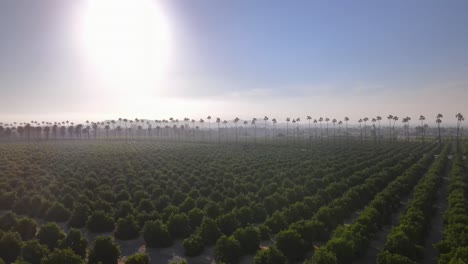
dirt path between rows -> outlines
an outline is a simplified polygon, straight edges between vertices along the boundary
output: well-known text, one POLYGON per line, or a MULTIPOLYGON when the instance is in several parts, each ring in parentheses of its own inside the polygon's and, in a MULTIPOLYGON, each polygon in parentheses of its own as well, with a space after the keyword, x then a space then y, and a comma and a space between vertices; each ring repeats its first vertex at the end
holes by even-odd
POLYGON ((449 161, 444 171, 443 180, 442 184, 438 191, 437 199, 435 203, 435 213, 431 223, 431 228, 425 242, 424 247, 424 252, 423 263, 427 264, 431 263, 437 263, 438 255, 437 251, 433 245, 441 241, 443 237, 443 216, 448 206, 448 175, 450 171, 451 165, 449 161))
MULTIPOLYGON (((365 253, 358 259, 353 262, 355 264, 363 264, 376 263, 376 259, 378 254, 382 251, 388 236, 393 228, 399 224, 401 215, 405 212, 413 196, 413 194, 415 189, 414 186, 410 193, 406 196, 402 198, 401 205, 397 212, 393 213, 390 218, 388 223, 381 228, 370 241, 367 249, 365 253)), ((427 175, 427 171, 421 178, 415 186, 417 186, 427 175)), ((429 169, 432 165, 432 162, 429 167, 429 169)))

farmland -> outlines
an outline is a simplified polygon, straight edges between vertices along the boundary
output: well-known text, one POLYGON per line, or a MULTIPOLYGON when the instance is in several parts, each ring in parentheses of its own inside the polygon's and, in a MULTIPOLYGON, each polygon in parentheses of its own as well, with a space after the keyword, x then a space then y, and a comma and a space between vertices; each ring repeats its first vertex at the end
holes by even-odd
POLYGON ((149 263, 184 263, 288 263, 461 263, 467 259, 466 214, 467 203, 466 166, 462 145, 457 149, 454 143, 386 142, 376 144, 354 141, 337 143, 319 142, 312 144, 220 144, 180 142, 132 141, 59 141, 45 142, 5 142, 0 145, 0 256, 5 263, 63 263, 64 258, 71 263, 149 263), (445 201, 447 209, 442 212, 438 209, 445 201), (444 220, 436 225, 439 213, 444 220), (428 242, 434 235, 438 241, 428 242), (433 233, 441 229, 439 236, 433 233))

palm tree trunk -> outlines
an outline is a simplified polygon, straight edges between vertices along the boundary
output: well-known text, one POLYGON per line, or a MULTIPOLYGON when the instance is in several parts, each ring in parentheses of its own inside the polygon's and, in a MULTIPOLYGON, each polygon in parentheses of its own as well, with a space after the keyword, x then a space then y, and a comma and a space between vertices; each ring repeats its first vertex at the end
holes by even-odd
POLYGON ((441 136, 440 127, 440 123, 438 123, 438 137, 439 145, 441 145, 441 136))

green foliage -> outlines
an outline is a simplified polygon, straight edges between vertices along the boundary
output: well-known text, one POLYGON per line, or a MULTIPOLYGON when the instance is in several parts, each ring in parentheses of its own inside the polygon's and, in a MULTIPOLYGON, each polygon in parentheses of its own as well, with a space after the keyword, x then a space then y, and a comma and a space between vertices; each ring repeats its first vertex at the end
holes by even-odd
POLYGON ((90 210, 89 206, 85 204, 79 204, 77 205, 76 205, 67 224, 67 226, 77 228, 81 228, 85 226, 89 216, 90 210))
POLYGON ((216 219, 217 224, 222 233, 228 236, 232 234, 239 226, 239 223, 237 219, 235 214, 231 212, 231 213, 226 214, 221 216, 216 219))
POLYGON ((194 229, 195 229, 200 226, 203 220, 204 214, 203 210, 202 210, 198 208, 193 208, 188 212, 188 216, 191 228, 194 229))
POLYGON ((189 237, 183 240, 183 244, 184 250, 186 256, 196 256, 202 253, 204 249, 204 244, 203 240, 201 236, 197 234, 194 234, 189 237))
POLYGON ((127 258, 125 262, 125 264, 150 264, 150 259, 148 255, 143 253, 138 253, 133 255, 132 255, 127 258))
POLYGON ((39 241, 35 240, 30 240, 26 242, 25 242, 22 248, 21 249, 21 253, 20 255, 23 260, 29 262, 27 263, 36 264, 40 264, 42 259, 48 255, 49 253, 47 246, 40 244, 39 241))
POLYGON ((237 239, 239 241, 242 251, 243 254, 253 254, 258 250, 260 243, 260 234, 257 228, 251 227, 253 226, 247 226, 249 227, 241 228, 237 229, 233 234, 233 237, 237 239))
POLYGON ((190 225, 189 219, 186 214, 174 214, 169 217, 168 224, 167 224, 170 234, 174 237, 180 238, 184 238, 188 236, 189 235, 191 230, 190 225))
POLYGON ((57 202, 52 205, 52 207, 47 211, 45 219, 49 221, 61 222, 66 221, 69 219, 70 215, 70 211, 68 209, 67 210, 63 204, 57 202))
POLYGON ((269 248, 258 251, 254 258, 254 264, 282 264, 287 263, 287 258, 283 255, 284 254, 275 247, 269 247, 269 248))
POLYGON ((8 263, 13 262, 20 254, 20 253, 23 243, 21 240, 20 234, 16 232, 6 232, 1 236, 0 241, 0 259, 2 259, 8 263))
POLYGON ((9 210, 14 203, 17 198, 16 193, 14 192, 1 192, 0 195, 0 210, 9 210))
POLYGON ((335 254, 330 251, 329 251, 324 248, 320 248, 316 250, 311 260, 308 262, 306 263, 315 264, 337 264, 338 262, 337 258, 336 258, 335 254))
POLYGON ((209 218, 204 218, 200 228, 201 235, 206 246, 207 245, 213 245, 216 241, 222 234, 216 223, 213 219, 209 218))
POLYGON ((218 263, 225 263, 227 264, 236 263, 241 254, 241 249, 239 241, 238 241, 233 237, 232 236, 228 237, 223 235, 216 241, 215 252, 215 258, 218 263))
POLYGON ((112 237, 98 236, 94 242, 88 258, 88 264, 96 264, 100 262, 103 264, 117 264, 120 256, 120 249, 118 245, 113 242, 112 237))
POLYGON ((49 223, 47 224, 42 226, 39 231, 36 237, 39 241, 42 244, 47 245, 50 250, 54 249, 58 245, 59 241, 65 237, 65 235, 61 229, 54 223, 49 223))
POLYGON ((131 215, 124 218, 122 218, 118 220, 115 232, 115 236, 117 239, 126 240, 133 239, 139 236, 139 230, 137 224, 134 219, 131 215))
POLYGON ((277 248, 290 260, 299 260, 303 258, 305 251, 305 242, 297 232, 293 230, 285 230, 278 233, 275 239, 277 248))
POLYGON ((156 248, 170 247, 173 243, 171 236, 166 225, 165 225, 160 221, 149 221, 145 223, 142 231, 144 240, 145 240, 146 246, 156 248))
POLYGON ((16 231, 20 234, 23 241, 29 240, 33 238, 34 237, 36 233, 37 225, 36 221, 30 218, 20 218, 16 227, 16 231))
POLYGON ((59 247, 63 249, 67 248, 71 249, 74 253, 84 258, 86 257, 86 252, 88 244, 88 242, 86 238, 82 235, 81 231, 77 229, 71 228, 68 233, 65 239, 64 239, 60 242, 59 247))
POLYGON ((55 249, 50 255, 42 259, 41 264, 65 264, 63 263, 72 264, 85 264, 85 261, 83 260, 70 249, 55 249))
POLYGON ((89 230, 95 233, 108 232, 112 232, 114 229, 114 222, 113 218, 109 215, 102 211, 96 211, 91 214, 91 215, 88 220, 86 225, 89 230))
POLYGON ((1 217, 0 218, 0 230, 7 231, 11 230, 15 230, 18 224, 18 220, 16 214, 12 213, 13 212, 9 212, 7 213, 1 217))

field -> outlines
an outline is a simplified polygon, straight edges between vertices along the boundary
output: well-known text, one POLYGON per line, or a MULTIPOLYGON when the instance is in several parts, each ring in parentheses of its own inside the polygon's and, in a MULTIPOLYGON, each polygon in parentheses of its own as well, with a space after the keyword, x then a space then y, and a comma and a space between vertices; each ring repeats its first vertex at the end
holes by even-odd
POLYGON ((152 263, 269 263, 463 263, 468 257, 467 183, 466 154, 453 143, 431 143, 401 142, 376 144, 355 142, 316 142, 312 145, 256 144, 224 144, 142 141, 134 142, 65 141, 26 143, 0 143, 0 256, 5 263, 56 263, 114 263, 148 263, 148 256, 152 263))

